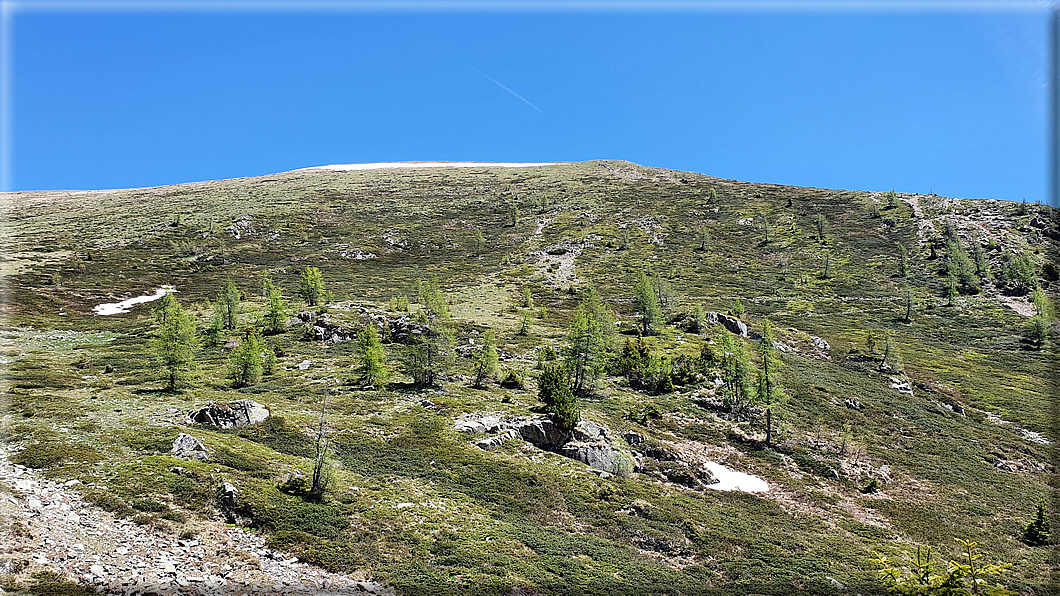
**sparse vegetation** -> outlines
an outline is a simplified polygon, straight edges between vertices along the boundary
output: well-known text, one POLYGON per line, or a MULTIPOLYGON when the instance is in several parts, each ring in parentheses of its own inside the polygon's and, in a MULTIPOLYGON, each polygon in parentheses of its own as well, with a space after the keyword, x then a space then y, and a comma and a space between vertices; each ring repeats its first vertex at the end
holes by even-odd
POLYGON ((369 171, 307 178, 304 173, 139 191, 139 197, 101 191, 111 206, 83 217, 95 198, 13 193, 8 257, 35 265, 5 275, 5 326, 0 331, 4 432, 13 457, 58 481, 79 478, 85 499, 132 520, 215 517, 217 477, 240 486, 240 519, 266 535, 275 549, 331 569, 364 573, 405 593, 564 594, 837 593, 832 577, 854 593, 883 593, 891 583, 869 563, 875 549, 895 558, 917 545, 948 557, 956 536, 977 541, 984 560, 1012 562, 1004 574, 978 577, 1016 592, 1046 593, 1050 548, 1031 546, 1036 502, 1050 490, 1048 436, 1055 325, 1048 315, 1056 295, 1056 210, 988 201, 841 191, 752 184, 663 171, 610 161, 537 168, 369 171), (504 433, 458 433, 455 420, 486 415, 509 420, 549 416, 561 428, 606 428, 610 440, 638 461, 605 472, 515 437, 485 449, 475 443, 504 433), (170 284, 202 341, 174 391, 162 391, 155 341, 163 325, 149 314, 168 299, 113 316, 90 316, 92 306, 150 293, 170 284), (168 452, 180 428, 171 412, 246 398, 268 405, 274 416, 241 430, 194 429, 210 451, 210 460, 175 462, 168 452), (767 492, 715 491, 693 473, 707 460, 768 481, 767 492), (338 296, 277 317, 269 295, 306 297, 297 291, 310 263, 338 296), (388 377, 366 376, 359 332, 372 326, 394 367, 388 377), (644 273, 661 312, 646 335, 633 290, 644 273), (228 375, 232 358, 261 356, 261 374, 253 384, 228 375), (475 390, 490 332, 500 363, 475 390), (181 226, 162 225, 149 203, 186 216, 181 226), (789 399, 767 409, 769 390, 780 385, 789 399), (961 284, 962 272, 978 277, 978 294, 961 284), (881 218, 865 217, 878 200, 881 218))

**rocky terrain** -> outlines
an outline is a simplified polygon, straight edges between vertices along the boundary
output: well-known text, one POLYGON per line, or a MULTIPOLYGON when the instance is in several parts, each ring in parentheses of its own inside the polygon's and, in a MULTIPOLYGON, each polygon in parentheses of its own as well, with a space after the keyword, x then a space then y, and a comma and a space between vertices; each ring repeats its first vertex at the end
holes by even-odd
POLYGON ((41 572, 53 572, 69 582, 87 586, 105 594, 164 596, 172 594, 365 594, 390 595, 393 591, 359 576, 330 573, 267 547, 264 537, 256 533, 210 520, 200 521, 188 536, 176 536, 166 530, 119 518, 87 503, 73 489, 79 482, 55 483, 42 478, 33 470, 9 463, 6 450, 0 464, 0 566, 8 587, 15 585, 33 586, 32 576, 41 572))

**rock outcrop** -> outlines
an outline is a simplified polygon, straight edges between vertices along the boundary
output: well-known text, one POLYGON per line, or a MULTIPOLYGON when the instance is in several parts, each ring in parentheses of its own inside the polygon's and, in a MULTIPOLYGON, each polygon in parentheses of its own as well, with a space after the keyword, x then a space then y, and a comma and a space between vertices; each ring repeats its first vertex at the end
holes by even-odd
POLYGON ((721 313, 713 312, 708 312, 705 317, 708 324, 720 324, 733 333, 746 338, 748 334, 746 324, 738 319, 721 313))
POLYGON ((265 406, 250 399, 241 399, 229 403, 211 402, 199 409, 190 411, 187 418, 189 423, 207 425, 225 429, 241 427, 262 422, 270 416, 270 410, 265 406))
POLYGON ((509 440, 518 438, 526 441, 541 449, 553 452, 584 463, 597 470, 609 473, 627 473, 633 470, 633 458, 623 447, 623 441, 615 438, 611 430, 601 424, 588 420, 582 420, 573 431, 564 430, 547 417, 524 417, 512 419, 503 419, 496 416, 487 415, 483 416, 466 416, 456 421, 455 429, 461 432, 474 433, 500 433, 494 436, 476 441, 476 445, 486 450, 500 445, 509 440))

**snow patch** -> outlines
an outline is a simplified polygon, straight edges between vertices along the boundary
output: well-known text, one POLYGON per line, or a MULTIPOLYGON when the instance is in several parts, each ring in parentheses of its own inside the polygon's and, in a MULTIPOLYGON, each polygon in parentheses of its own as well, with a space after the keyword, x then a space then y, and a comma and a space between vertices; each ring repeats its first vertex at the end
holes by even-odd
POLYGON ((352 171, 384 169, 431 168, 482 168, 489 167, 512 168, 550 166, 560 162, 539 162, 533 163, 495 162, 379 162, 377 163, 345 164, 335 164, 302 168, 293 171, 319 170, 338 171, 352 171))
POLYGON ((706 462, 704 465, 714 476, 719 481, 706 487, 712 489, 726 491, 734 490, 751 493, 760 492, 768 492, 769 486, 766 481, 756 476, 731 470, 721 464, 714 462, 706 462))
POLYGON ((147 295, 135 297, 118 303, 110 303, 97 305, 93 309, 94 314, 104 316, 125 313, 129 311, 132 307, 138 304, 154 301, 160 299, 167 293, 176 292, 175 287, 167 285, 160 288, 152 295, 147 295))

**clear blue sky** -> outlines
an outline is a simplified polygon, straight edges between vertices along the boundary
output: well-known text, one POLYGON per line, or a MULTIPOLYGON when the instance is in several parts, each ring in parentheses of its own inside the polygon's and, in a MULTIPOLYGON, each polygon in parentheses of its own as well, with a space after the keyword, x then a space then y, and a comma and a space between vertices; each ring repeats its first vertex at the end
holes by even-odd
POLYGON ((584 11, 264 12, 33 11, 8 10, 11 96, 7 190, 135 187, 257 175, 328 163, 423 160, 480 161, 566 161, 617 159, 741 180, 834 188, 934 193, 950 196, 1047 201, 1047 9, 963 11, 692 10, 667 12, 594 9, 584 11))

